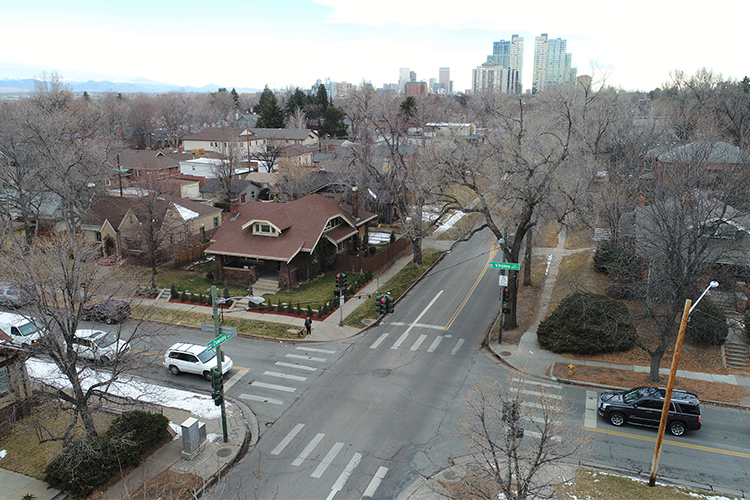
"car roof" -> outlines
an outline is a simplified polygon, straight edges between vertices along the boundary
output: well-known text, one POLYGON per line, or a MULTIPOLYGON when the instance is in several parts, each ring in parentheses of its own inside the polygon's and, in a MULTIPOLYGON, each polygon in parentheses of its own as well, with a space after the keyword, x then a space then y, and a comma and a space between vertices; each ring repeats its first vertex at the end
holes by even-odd
MULTIPOLYGON (((696 394, 687 391, 681 390, 672 390, 671 401, 673 402, 684 403, 698 405, 699 403, 699 399, 696 394)), ((657 389, 658 394, 661 399, 664 399, 666 392, 666 388, 653 388, 647 386, 643 387, 634 388, 637 389, 645 388, 652 389, 657 389)))
POLYGON ((101 335, 106 335, 107 332, 101 330, 87 329, 77 329, 75 333, 75 337, 80 338, 97 337, 101 335))
POLYGON ((0 312, 0 322, 6 323, 12 326, 18 326, 23 325, 33 320, 33 318, 27 317, 20 314, 14 313, 4 312, 0 312))
POLYGON ((186 343, 176 343, 167 350, 172 351, 176 351, 185 352, 197 355, 207 349, 207 347, 203 345, 194 344, 186 343))

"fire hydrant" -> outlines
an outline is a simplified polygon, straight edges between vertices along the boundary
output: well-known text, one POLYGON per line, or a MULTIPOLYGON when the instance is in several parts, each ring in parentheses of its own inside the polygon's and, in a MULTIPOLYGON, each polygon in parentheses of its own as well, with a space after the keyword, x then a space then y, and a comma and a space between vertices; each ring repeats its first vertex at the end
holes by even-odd
POLYGON ((573 377, 574 369, 575 368, 573 364, 572 363, 568 365, 568 374, 569 378, 571 378, 573 377))

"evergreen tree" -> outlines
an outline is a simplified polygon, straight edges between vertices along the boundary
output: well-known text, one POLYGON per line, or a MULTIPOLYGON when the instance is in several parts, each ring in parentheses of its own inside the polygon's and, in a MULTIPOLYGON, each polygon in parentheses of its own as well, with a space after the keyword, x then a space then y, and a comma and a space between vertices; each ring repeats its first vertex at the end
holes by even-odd
POLYGON ((261 95, 258 103, 254 108, 254 112, 260 115, 256 124, 257 128, 284 128, 284 120, 283 111, 278 104, 278 101, 274 93, 266 86, 261 95))
POLYGON ((318 85, 317 94, 316 93, 315 104, 316 104, 322 107, 323 114, 327 110, 329 106, 329 102, 327 92, 325 86, 321 84, 322 85, 318 85))
POLYGON ((305 110, 304 109, 307 105, 309 101, 308 96, 302 91, 297 87, 294 92, 290 98, 287 102, 285 108, 285 114, 288 116, 295 112, 295 109, 305 110))
POLYGON ((231 90, 231 94, 236 106, 239 108, 240 104, 239 96, 235 88, 234 88, 231 90))
POLYGON ((348 130, 345 121, 345 114, 343 110, 334 106, 327 107, 324 117, 324 123, 320 129, 321 134, 336 137, 343 137, 347 136, 348 130))

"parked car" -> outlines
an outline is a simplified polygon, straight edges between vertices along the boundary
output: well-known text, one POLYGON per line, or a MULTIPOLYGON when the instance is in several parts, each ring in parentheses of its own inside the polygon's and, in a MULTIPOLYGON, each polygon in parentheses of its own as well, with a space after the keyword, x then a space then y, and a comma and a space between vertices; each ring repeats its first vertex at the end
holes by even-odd
MULTIPOLYGON (((173 375, 178 375, 182 372, 202 375, 207 380, 211 381, 211 376, 210 369, 217 366, 216 353, 215 349, 208 349, 206 346, 186 343, 176 343, 167 350, 164 357, 163 363, 173 375)), ((233 366, 232 360, 222 352, 222 374, 226 374, 233 366)))
POLYGON ((0 329, 10 337, 12 343, 19 346, 24 345, 32 345, 36 344, 45 330, 41 324, 34 319, 21 314, 6 312, 0 312, 0 329))
POLYGON ((72 342, 75 347, 78 356, 105 364, 126 353, 131 349, 129 345, 124 339, 118 339, 117 335, 112 333, 93 329, 78 329, 72 342))
MULTIPOLYGON (((665 388, 645 387, 640 387, 625 391, 605 391, 599 396, 598 414, 617 427, 626 423, 649 426, 659 426, 666 392, 665 388)), ((667 428, 674 436, 682 436, 686 430, 697 430, 701 428, 701 416, 699 399, 695 394, 685 391, 673 390, 667 422, 667 428)))
POLYGON ((109 300, 82 307, 82 315, 81 319, 84 321, 92 320, 102 321, 108 324, 112 324, 116 322, 121 322, 130 317, 131 311, 130 305, 125 302, 117 300, 109 300))
POLYGON ((15 285, 9 285, 5 284, 0 286, 0 306, 14 308, 19 308, 27 305, 32 302, 32 296, 25 290, 15 285))

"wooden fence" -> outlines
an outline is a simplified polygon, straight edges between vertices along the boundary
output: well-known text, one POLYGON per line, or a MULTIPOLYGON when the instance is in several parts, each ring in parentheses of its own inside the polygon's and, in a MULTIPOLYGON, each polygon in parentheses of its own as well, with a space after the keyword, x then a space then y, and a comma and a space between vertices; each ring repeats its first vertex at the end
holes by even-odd
POLYGON ((212 244, 210 243, 207 243, 195 246, 174 256, 173 260, 167 264, 171 268, 179 269, 191 263, 204 259, 205 254, 204 253, 207 248, 212 244))
POLYGON ((368 270, 374 273, 379 270, 385 267, 403 254, 408 249, 412 248, 406 237, 401 237, 383 251, 371 257, 362 257, 340 254, 336 255, 333 266, 334 270, 339 271, 357 273, 363 273, 368 270))

